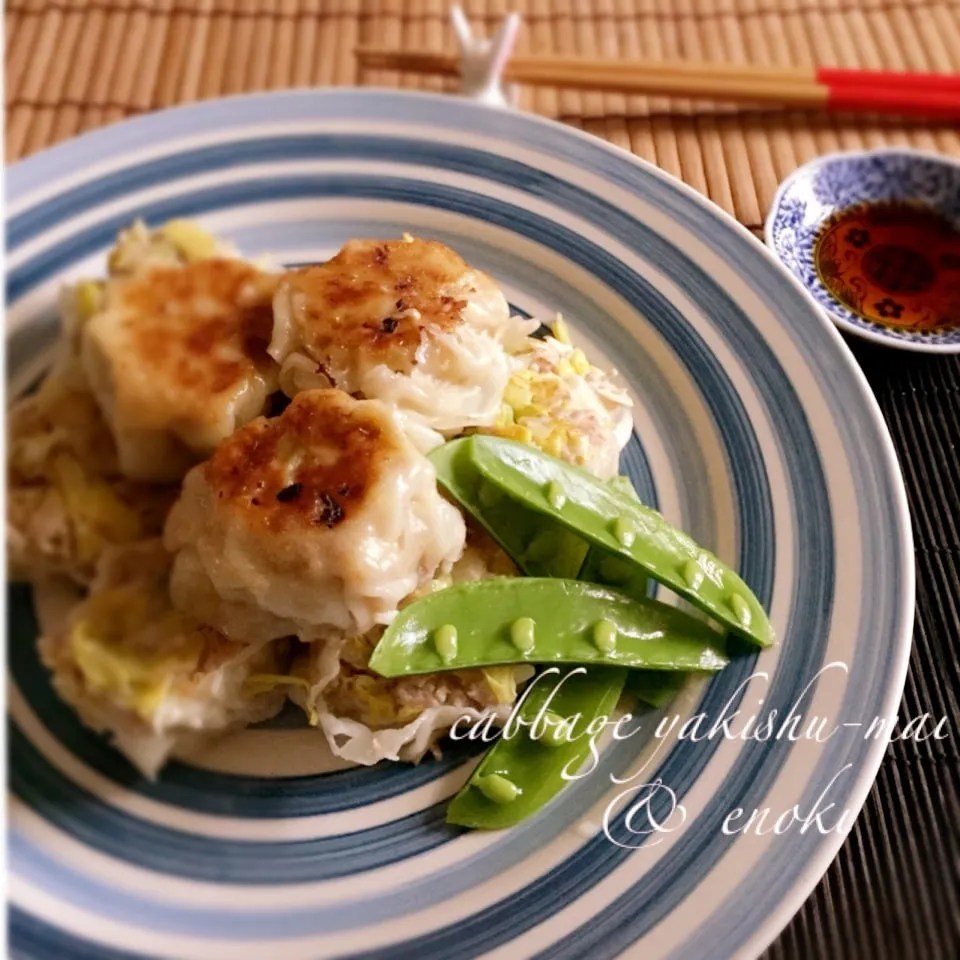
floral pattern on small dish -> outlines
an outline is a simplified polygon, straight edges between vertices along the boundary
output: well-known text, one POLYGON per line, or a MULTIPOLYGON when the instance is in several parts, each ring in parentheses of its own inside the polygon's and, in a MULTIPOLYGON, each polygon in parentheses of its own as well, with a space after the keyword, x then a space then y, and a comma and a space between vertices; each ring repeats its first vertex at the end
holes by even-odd
POLYGON ((937 155, 901 149, 827 155, 802 166, 780 184, 765 225, 765 240, 781 261, 839 326, 854 334, 900 348, 930 352, 960 352, 960 329, 925 331, 898 329, 871 322, 848 309, 827 289, 817 271, 814 256, 817 239, 822 227, 835 213, 860 203, 892 201, 918 202, 934 209, 950 222, 960 226, 960 163, 937 155))

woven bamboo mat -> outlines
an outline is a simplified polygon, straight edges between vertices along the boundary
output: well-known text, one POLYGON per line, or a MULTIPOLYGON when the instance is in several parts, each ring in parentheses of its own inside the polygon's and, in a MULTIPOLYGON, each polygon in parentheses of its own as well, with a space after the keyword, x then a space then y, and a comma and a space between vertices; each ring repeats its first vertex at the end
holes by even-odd
MULTIPOLYGON (((442 80, 357 69, 351 50, 356 43, 450 49, 446 0, 11 0, 6 7, 7 162, 79 133, 153 108, 245 91, 308 85, 363 84, 443 89, 442 80)), ((489 29, 510 8, 525 16, 519 49, 635 57, 682 57, 770 63, 960 70, 960 0, 467 0, 465 6, 472 21, 489 29)), ((605 137, 684 179, 750 227, 758 228, 777 184, 790 170, 820 152, 899 143, 960 156, 960 130, 944 125, 874 121, 791 112, 744 110, 705 103, 548 89, 524 90, 522 106, 605 137)))
MULTIPOLYGON (((450 43, 445 0, 10 0, 6 7, 7 162, 84 131, 148 110, 223 94, 297 86, 368 84, 444 89, 438 81, 356 69, 351 50, 358 43, 443 49, 450 43)), ((666 57, 960 71, 960 0, 464 0, 470 19, 488 30, 511 8, 525 15, 520 49, 633 57, 666 57)), ((952 740, 921 751, 900 744, 891 748, 863 813, 828 874, 765 959, 952 960, 960 955, 960 758, 952 740)), ((960 128, 776 111, 747 111, 707 104, 544 89, 524 92, 523 106, 600 135, 681 177, 755 230, 759 228, 776 185, 794 167, 820 153, 898 143, 960 156, 960 128)), ((853 343, 855 353, 881 404, 903 466, 914 522, 918 570, 917 621, 903 716, 960 716, 960 608, 955 601, 960 555, 955 505, 960 495, 960 357, 937 359, 853 343)))

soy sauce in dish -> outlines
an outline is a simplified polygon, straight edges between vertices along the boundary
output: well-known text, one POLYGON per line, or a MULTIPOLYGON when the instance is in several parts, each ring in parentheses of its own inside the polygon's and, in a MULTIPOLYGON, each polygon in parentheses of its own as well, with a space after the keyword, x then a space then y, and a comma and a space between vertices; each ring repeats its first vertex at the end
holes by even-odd
POLYGON ((930 206, 900 201, 886 201, 858 204, 835 213, 822 227, 814 248, 814 262, 822 284, 848 309, 869 321, 889 327, 924 332, 936 332, 960 326, 960 230, 930 206))

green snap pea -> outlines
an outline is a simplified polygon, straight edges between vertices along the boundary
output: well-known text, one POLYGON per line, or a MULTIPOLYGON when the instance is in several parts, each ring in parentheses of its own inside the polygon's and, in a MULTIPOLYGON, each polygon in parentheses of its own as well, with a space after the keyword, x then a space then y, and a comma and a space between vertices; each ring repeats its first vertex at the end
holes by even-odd
POLYGON ((548 746, 558 747, 568 742, 571 731, 568 718, 547 710, 543 716, 545 726, 540 738, 548 746))
POLYGON ((622 492, 640 502, 642 502, 637 494, 632 482, 628 476, 622 475, 617 475, 606 481, 610 488, 622 492))
POLYGON ((636 566, 745 639, 762 647, 774 643, 773 630, 764 609, 742 579, 731 569, 656 512, 622 490, 601 481, 585 471, 527 445, 499 437, 475 435, 465 439, 459 456, 465 476, 472 467, 474 484, 487 483, 499 488, 507 497, 553 524, 557 524, 605 551, 636 566), (564 501, 559 509, 554 506, 557 487, 563 491, 564 501))
POLYGON ((510 627, 510 635, 511 641, 521 654, 526 655, 533 651, 536 626, 535 619, 528 617, 522 617, 513 622, 510 627))
POLYGON ((595 623, 592 630, 592 638, 594 643, 599 650, 605 654, 613 655, 616 651, 618 636, 617 624, 610 620, 604 618, 595 623))
POLYGON ((500 829, 513 826, 539 810, 566 786, 565 771, 569 777, 581 767, 590 750, 590 724, 601 717, 609 717, 616 707, 628 672, 621 669, 590 667, 586 673, 576 674, 561 668, 558 677, 542 677, 525 696, 516 713, 519 723, 511 736, 501 736, 483 758, 470 780, 448 806, 446 818, 449 823, 480 829, 500 829), (515 795, 506 803, 489 796, 490 777, 500 777, 516 789, 515 795), (546 731, 557 731, 556 718, 564 719, 563 734, 545 732, 541 723, 537 739, 531 736, 531 727, 542 710, 545 714, 546 731))
POLYGON ((680 672, 675 672, 640 670, 630 671, 626 687, 628 692, 632 694, 645 704, 658 709, 664 707, 674 699, 688 678, 687 674, 680 672))
POLYGON ((577 579, 608 586, 631 597, 643 598, 649 595, 648 577, 642 569, 613 554, 593 546, 588 553, 577 579))
POLYGON ((501 774, 491 773, 477 780, 475 785, 488 800, 501 805, 513 802, 520 794, 520 789, 516 783, 501 774))
MULTIPOLYGON (((562 525, 544 519, 502 492, 498 486, 481 482, 469 461, 464 440, 454 440, 435 449, 430 455, 441 486, 495 539, 526 576, 575 578, 589 548, 585 541, 562 525)), ((561 503, 559 495, 551 498, 554 503, 561 503)))
POLYGON ((370 669, 387 677, 517 663, 559 663, 608 665, 661 670, 716 671, 726 666, 725 638, 701 621, 676 608, 651 599, 632 599, 603 586, 567 579, 502 577, 462 583, 425 596, 403 608, 389 625, 370 658, 370 669), (523 647, 516 642, 516 622, 523 621, 523 647), (455 629, 456 649, 451 651, 447 639, 455 629))
POLYGON ((457 629, 448 623, 436 631, 434 637, 434 642, 436 649, 442 660, 446 663, 452 662, 456 659, 457 653, 457 629))
MULTIPOLYGON (((628 596, 637 599, 642 599, 649 595, 648 577, 645 570, 635 564, 597 545, 592 545, 587 553, 577 579, 609 586, 628 596)), ((639 502, 639 498, 629 478, 624 476, 617 476, 606 482, 613 489, 619 491, 639 502)))
MULTIPOLYGON (((609 586, 630 597, 641 600, 649 596, 649 580, 643 569, 597 546, 591 546, 577 579, 609 586)), ((662 708, 674 698, 685 682, 687 675, 679 672, 631 670, 627 679, 626 688, 645 704, 657 708, 662 708)), ((608 485, 638 500, 636 492, 629 478, 619 475, 608 481, 608 485)))

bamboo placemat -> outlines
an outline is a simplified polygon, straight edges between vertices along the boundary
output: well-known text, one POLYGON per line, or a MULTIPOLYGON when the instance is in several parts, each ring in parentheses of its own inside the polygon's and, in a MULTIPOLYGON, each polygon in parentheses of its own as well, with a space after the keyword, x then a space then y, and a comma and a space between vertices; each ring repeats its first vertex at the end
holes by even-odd
MULTIPOLYGON (((7 158, 9 162, 77 133, 151 109, 242 91, 309 85, 368 84, 443 90, 443 80, 357 69, 351 50, 356 43, 450 49, 446 0, 11 0, 6 7, 7 158)), ((518 49, 635 57, 683 57, 769 63, 960 70, 960 0, 466 0, 469 18, 489 29, 511 8, 525 16, 518 49)), ((609 139, 685 180, 750 227, 759 227, 777 184, 790 170, 821 152, 899 143, 960 156, 960 131, 949 126, 740 109, 699 102, 546 89, 523 91, 522 106, 609 139)))
MULTIPOLYGON (((441 81, 357 69, 350 51, 358 43, 445 49, 450 42, 446 0, 11 0, 6 7, 6 146, 8 163, 78 133, 149 110, 230 93, 297 86, 368 84, 443 89, 441 81)), ((511 8, 525 15, 519 49, 632 57, 675 57, 960 72, 960 0, 465 0, 470 20, 489 29, 511 8)), ((768 960, 831 960, 835 958, 955 960, 960 951, 960 761, 955 741, 892 745, 870 798, 842 852, 812 897, 768 953, 768 960)), ((753 110, 651 98, 543 89, 524 92, 522 106, 610 139, 690 183, 757 231, 777 184, 792 169, 819 153, 899 143, 960 157, 960 130, 942 125, 753 110)), ((960 495, 960 358, 935 359, 853 344, 889 424, 904 471, 914 522, 918 583, 917 623, 902 714, 960 717, 960 533, 955 514, 960 495)))

